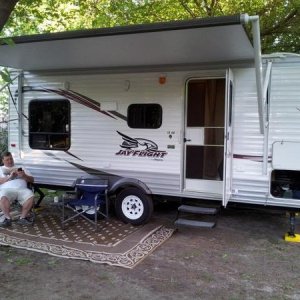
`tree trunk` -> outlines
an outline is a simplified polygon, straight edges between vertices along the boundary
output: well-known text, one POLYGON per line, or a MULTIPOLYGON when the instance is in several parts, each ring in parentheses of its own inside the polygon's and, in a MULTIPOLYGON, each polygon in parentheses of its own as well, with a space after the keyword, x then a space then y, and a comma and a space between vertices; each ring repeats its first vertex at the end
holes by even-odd
POLYGON ((9 17, 15 6, 19 0, 0 0, 0 32, 1 32, 9 17))

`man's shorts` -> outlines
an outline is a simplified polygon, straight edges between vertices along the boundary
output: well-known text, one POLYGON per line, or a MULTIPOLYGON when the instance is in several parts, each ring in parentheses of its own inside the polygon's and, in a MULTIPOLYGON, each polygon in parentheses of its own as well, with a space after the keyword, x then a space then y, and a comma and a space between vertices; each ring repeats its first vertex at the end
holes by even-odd
POLYGON ((33 192, 29 189, 28 188, 18 189, 8 188, 10 189, 0 189, 0 199, 4 196, 8 198, 11 204, 14 200, 18 200, 18 202, 22 205, 30 198, 34 196, 33 192))

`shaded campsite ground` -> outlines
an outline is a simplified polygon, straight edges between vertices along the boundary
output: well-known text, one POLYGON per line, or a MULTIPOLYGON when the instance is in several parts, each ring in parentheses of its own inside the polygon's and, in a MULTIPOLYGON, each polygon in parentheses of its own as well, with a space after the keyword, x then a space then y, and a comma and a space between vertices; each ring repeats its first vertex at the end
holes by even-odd
MULTIPOLYGON (((8 247, 0 246, 0 299, 75 299, 171 299, 300 299, 300 243, 287 243, 283 241, 282 236, 288 228, 288 218, 283 212, 267 212, 252 210, 225 209, 218 218, 218 223, 216 229, 191 229, 179 230, 167 241, 132 270, 76 260, 64 259, 43 254, 8 247)), ((155 209, 155 218, 164 218, 167 223, 171 224, 176 215, 176 208, 172 207, 155 209)), ((297 222, 298 233, 300 231, 299 216, 297 222)))

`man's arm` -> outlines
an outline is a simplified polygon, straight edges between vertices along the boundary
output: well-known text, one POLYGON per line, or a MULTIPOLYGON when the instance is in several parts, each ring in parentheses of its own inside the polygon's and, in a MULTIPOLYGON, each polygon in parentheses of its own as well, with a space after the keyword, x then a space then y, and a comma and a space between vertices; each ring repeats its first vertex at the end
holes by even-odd
POLYGON ((34 177, 25 173, 24 170, 19 170, 21 171, 17 171, 18 176, 23 179, 28 183, 33 183, 34 181, 34 177))
POLYGON ((12 171, 9 175, 4 175, 1 171, 0 176, 0 184, 2 184, 16 177, 17 173, 16 171, 12 171))

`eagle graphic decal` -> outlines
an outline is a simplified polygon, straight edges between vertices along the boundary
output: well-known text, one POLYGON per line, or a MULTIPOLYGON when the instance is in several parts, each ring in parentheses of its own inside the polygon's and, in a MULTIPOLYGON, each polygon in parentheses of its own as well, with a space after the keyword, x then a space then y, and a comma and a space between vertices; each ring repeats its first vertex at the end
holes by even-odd
POLYGON ((158 145, 154 142, 150 140, 142 138, 136 138, 130 137, 118 131, 116 132, 122 137, 123 141, 121 145, 120 146, 122 149, 117 152, 116 155, 123 156, 148 157, 151 158, 164 158, 167 154, 167 152, 158 150, 158 145))

